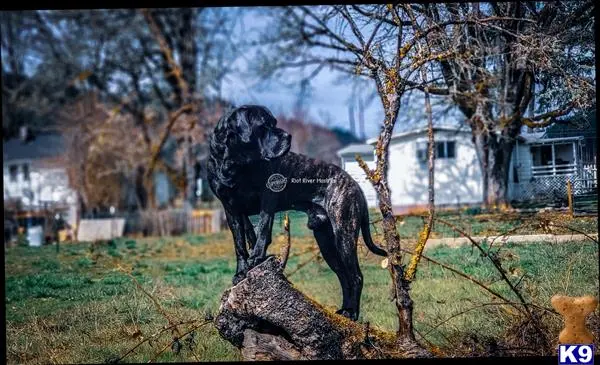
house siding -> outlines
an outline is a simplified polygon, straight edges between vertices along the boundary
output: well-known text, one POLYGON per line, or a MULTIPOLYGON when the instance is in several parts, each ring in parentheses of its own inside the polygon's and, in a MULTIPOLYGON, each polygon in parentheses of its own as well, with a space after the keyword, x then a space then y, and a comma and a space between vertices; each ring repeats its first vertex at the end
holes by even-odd
MULTIPOLYGON (((360 167, 354 156, 342 156, 342 164, 343 168, 353 179, 357 181, 366 198, 368 206, 371 208, 377 206, 377 200, 375 191, 370 181, 369 182, 364 171, 364 170, 360 167)), ((363 159, 369 168, 374 169, 375 165, 374 156, 371 154, 360 154, 363 159)))
MULTIPOLYGON (((446 159, 442 158, 435 160, 435 201, 436 205, 476 204, 482 202, 482 193, 481 172, 475 149, 471 140, 470 133, 446 131, 436 131, 434 135, 436 142, 449 141, 456 141, 455 158, 446 159)), ((428 171, 427 162, 420 162, 417 158, 417 143, 428 141, 425 133, 407 136, 393 140, 390 145, 389 156, 390 165, 388 176, 393 205, 401 207, 421 206, 428 204, 428 171)))
POLYGON ((54 166, 45 168, 40 166, 39 161, 30 161, 21 160, 17 161, 4 161, 3 166, 3 185, 4 183, 3 196, 5 201, 9 199, 20 199, 25 206, 41 207, 45 204, 60 204, 70 208, 67 219, 69 224, 75 223, 74 219, 73 208, 76 203, 76 195, 74 191, 69 188, 68 177, 66 169, 54 166), (16 181, 11 181, 10 176, 9 167, 16 164, 18 167, 16 181), (24 163, 29 165, 29 180, 25 180, 22 167, 24 163), (27 196, 26 191, 31 191, 33 199, 27 196))

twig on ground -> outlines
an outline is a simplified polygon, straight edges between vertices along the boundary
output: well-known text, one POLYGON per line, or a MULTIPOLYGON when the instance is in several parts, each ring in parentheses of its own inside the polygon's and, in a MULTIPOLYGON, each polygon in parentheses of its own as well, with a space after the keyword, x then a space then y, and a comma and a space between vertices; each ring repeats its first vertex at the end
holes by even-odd
POLYGON ((132 280, 138 289, 140 289, 146 296, 152 300, 154 304, 157 309, 167 320, 170 325, 174 325, 175 322, 171 317, 162 307, 156 298, 142 287, 138 280, 127 270, 119 266, 118 269, 122 272, 128 275, 132 280))
MULTIPOLYGON (((204 322, 198 325, 193 327, 189 330, 170 342, 162 349, 151 359, 147 362, 149 363, 153 362, 155 360, 165 351, 170 347, 172 346, 175 341, 181 339, 192 332, 211 322, 212 321, 204 321, 204 322)), ((200 361, 196 356, 194 352, 192 352, 198 361, 200 361)))
POLYGON ((525 222, 527 223, 523 223, 513 228, 508 231, 503 233, 500 235, 498 235, 492 239, 488 248, 488 254, 497 239, 506 237, 506 236, 510 235, 519 229, 523 228, 523 227, 531 224, 529 223, 525 222))
POLYGON ((443 224, 448 226, 468 239, 474 247, 475 246, 481 253, 481 254, 488 258, 500 274, 504 280, 525 308, 526 311, 531 315, 530 311, 525 300, 520 293, 515 287, 508 277, 506 276, 506 272, 497 258, 493 257, 476 242, 472 237, 462 230, 451 223, 439 218, 434 219, 438 221, 443 224))
POLYGON ((153 340, 157 338, 165 332, 177 326, 181 325, 194 323, 200 320, 198 319, 193 319, 195 320, 185 321, 180 321, 179 323, 169 326, 164 326, 161 330, 146 338, 137 344, 120 357, 113 362, 117 363, 119 362, 126 357, 134 351, 140 346, 145 343, 153 340))
POLYGON ((588 234, 582 231, 569 226, 552 223, 552 225, 559 228, 563 228, 568 229, 576 233, 578 233, 583 235, 587 238, 591 240, 597 244, 599 244, 599 241, 588 234))

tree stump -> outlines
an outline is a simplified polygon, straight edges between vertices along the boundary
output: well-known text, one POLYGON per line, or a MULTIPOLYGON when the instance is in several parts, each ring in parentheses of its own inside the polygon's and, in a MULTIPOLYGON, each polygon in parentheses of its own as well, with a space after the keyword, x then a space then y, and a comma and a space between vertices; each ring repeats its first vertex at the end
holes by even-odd
POLYGON ((284 275, 279 261, 275 257, 271 257, 248 272, 247 277, 235 286, 225 291, 222 297, 219 312, 214 321, 217 329, 222 337, 240 349, 244 360, 353 359, 399 358, 413 357, 431 357, 431 354, 417 343, 412 341, 398 342, 394 334, 371 328, 366 324, 356 323, 342 316, 329 311, 294 288, 284 275))

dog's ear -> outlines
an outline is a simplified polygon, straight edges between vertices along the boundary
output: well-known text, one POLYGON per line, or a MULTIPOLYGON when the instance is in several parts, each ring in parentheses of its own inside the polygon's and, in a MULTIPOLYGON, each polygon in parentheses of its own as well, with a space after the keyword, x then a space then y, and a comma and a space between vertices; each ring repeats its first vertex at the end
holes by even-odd
MULTIPOLYGON (((230 154, 229 153, 226 145, 218 143, 224 148, 223 153, 219 156, 211 152, 211 159, 214 166, 214 171, 220 183, 224 185, 229 187, 233 187, 234 183, 234 179, 235 163, 230 157, 226 157, 230 154)), ((211 148, 212 146, 212 140, 211 142, 211 148)))
POLYGON ((228 146, 234 136, 234 131, 228 126, 228 120, 231 115, 232 111, 230 111, 222 116, 210 137, 209 141, 212 164, 214 165, 214 171, 221 184, 229 187, 233 187, 235 163, 232 159, 230 148, 228 146))
POLYGON ((217 162, 216 169, 216 174, 220 182, 224 185, 231 188, 234 187, 234 173, 235 163, 230 160, 223 160, 219 165, 217 162))

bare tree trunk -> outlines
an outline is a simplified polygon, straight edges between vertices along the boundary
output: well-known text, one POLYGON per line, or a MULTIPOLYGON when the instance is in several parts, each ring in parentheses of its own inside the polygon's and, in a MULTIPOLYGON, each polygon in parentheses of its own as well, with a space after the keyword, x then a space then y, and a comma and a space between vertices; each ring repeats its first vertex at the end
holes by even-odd
POLYGON ((489 190, 488 185, 489 181, 488 176, 488 145, 486 141, 488 139, 483 135, 483 131, 477 130, 474 127, 472 130, 472 141, 473 141, 480 166, 482 179, 482 200, 487 206, 488 192, 489 190))
POLYGON ((185 160, 186 187, 185 188, 185 204, 186 210, 190 210, 195 206, 196 200, 196 169, 195 171, 196 164, 195 157, 193 152, 193 148, 192 137, 188 135, 185 137, 186 141, 185 160))
POLYGON ((509 206, 508 191, 508 174, 514 143, 511 138, 507 138, 503 135, 499 137, 486 131, 473 127, 473 140, 481 168, 482 178, 482 197, 485 204, 488 208, 498 208, 503 209, 509 206))
POLYGON ((489 144, 490 150, 489 156, 488 177, 488 191, 487 204, 492 207, 503 209, 509 206, 508 191, 508 174, 514 143, 506 140, 503 138, 489 144))

